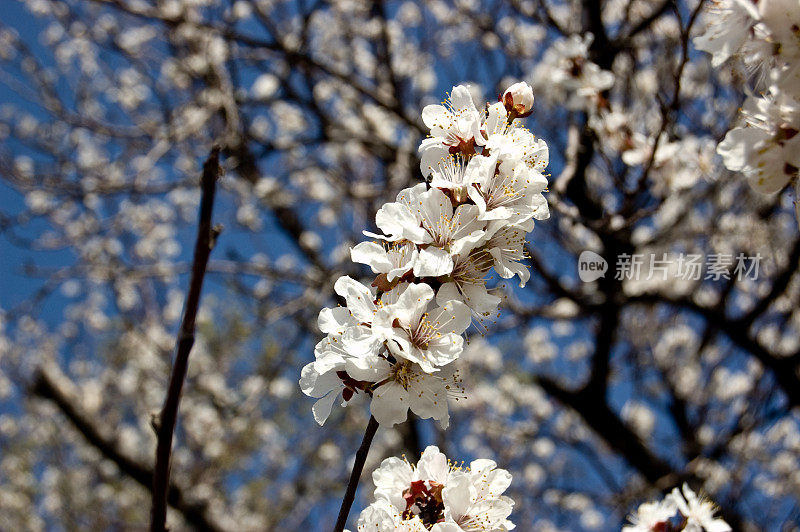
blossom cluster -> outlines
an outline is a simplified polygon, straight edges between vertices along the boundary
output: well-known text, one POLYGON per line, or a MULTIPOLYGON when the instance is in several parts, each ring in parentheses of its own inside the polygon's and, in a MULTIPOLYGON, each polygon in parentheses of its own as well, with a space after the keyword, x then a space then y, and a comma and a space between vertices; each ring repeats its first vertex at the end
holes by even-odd
POLYGON ((505 469, 499 469, 494 461, 482 459, 472 461, 467 468, 452 463, 434 446, 428 446, 416 466, 395 457, 385 459, 372 475, 375 486, 375 501, 359 515, 357 531, 450 532, 479 531, 492 532, 503 532, 514 529, 515 525, 508 520, 513 507, 513 500, 502 495, 511 483, 511 476, 505 469))
POLYGON ((600 67, 590 59, 590 47, 595 38, 590 32, 583 35, 574 34, 567 38, 560 38, 546 51, 534 71, 534 77, 537 89, 548 87, 544 93, 551 103, 563 103, 569 110, 583 110, 591 112, 603 105, 601 94, 613 86, 615 78, 613 73, 600 67))
POLYGON ((392 425, 406 420, 408 409, 421 418, 433 418, 446 428, 449 420, 447 399, 463 397, 463 387, 453 363, 463 351, 464 333, 472 323, 496 315, 501 300, 487 285, 492 268, 502 278, 518 277, 522 287, 531 277, 525 263, 525 235, 534 228, 534 220, 550 217, 547 203, 542 194, 548 183, 543 171, 548 162, 548 146, 516 121, 531 114, 534 93, 529 85, 520 82, 508 88, 497 102, 478 111, 466 86, 454 86, 449 98, 440 105, 425 106, 421 115, 431 134, 420 143, 420 168, 427 182, 399 191, 395 200, 380 207, 375 220, 380 233, 363 232, 373 240, 361 243, 351 249, 351 260, 369 266, 376 277, 369 287, 345 275, 335 282, 334 291, 345 300, 346 306, 321 310, 318 321, 321 331, 327 335, 315 348, 315 361, 303 367, 300 385, 305 394, 318 399, 312 410, 318 423, 323 424, 340 396, 344 404, 361 392, 371 398, 370 411, 380 424, 392 425))
POLYGON ((661 501, 643 503, 629 518, 632 524, 623 526, 622 532, 686 531, 691 532, 729 532, 733 529, 722 519, 714 516, 716 509, 714 503, 696 495, 688 485, 684 483, 681 491, 675 488, 661 501))
POLYGON ((757 3, 750 0, 722 0, 710 4, 710 22, 703 34, 694 39, 698 48, 712 54, 712 63, 716 68, 734 56, 740 58, 756 80, 756 91, 748 95, 740 111, 740 125, 729 130, 717 150, 729 170, 743 172, 754 189, 767 194, 779 191, 792 181, 796 182, 800 165, 800 86, 800 12, 796 0, 764 0, 757 3))

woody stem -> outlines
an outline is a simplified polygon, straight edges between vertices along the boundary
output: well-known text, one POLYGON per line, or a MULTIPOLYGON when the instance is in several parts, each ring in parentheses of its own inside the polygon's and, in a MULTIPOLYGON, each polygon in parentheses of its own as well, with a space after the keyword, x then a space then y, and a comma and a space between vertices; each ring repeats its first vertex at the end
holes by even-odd
POLYGON ((361 474, 363 470, 372 441, 377 431, 379 424, 375 418, 371 416, 364 435, 361 445, 357 451, 355 456, 355 460, 351 474, 343 500, 334 530, 334 532, 343 532, 345 526, 353 503, 361 474))

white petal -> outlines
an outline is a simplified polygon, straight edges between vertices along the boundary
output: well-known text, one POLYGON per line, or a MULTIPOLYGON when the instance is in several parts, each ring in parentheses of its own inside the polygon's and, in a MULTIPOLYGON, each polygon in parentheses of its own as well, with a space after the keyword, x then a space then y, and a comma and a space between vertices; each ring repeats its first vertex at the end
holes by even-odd
POLYGON ((468 306, 460 301, 456 300, 451 300, 446 302, 444 306, 438 308, 430 312, 428 318, 431 322, 436 323, 442 333, 452 333, 458 335, 464 333, 471 323, 471 313, 468 306))
POLYGON ((434 524, 430 531, 431 532, 465 532, 462 528, 456 524, 451 522, 441 522, 434 524))
POLYGON ((450 300, 461 300, 463 299, 455 282, 449 282, 442 285, 436 293, 436 303, 440 306, 445 306, 450 300))
POLYGON ((388 362, 385 358, 371 354, 370 356, 348 359, 344 367, 344 369, 351 378, 358 380, 372 382, 378 382, 386 378, 389 374, 390 366, 388 362))
POLYGON ((473 110, 477 111, 468 88, 463 85, 457 85, 452 88, 449 99, 454 109, 460 109, 473 110))
POLYGON ((387 253, 383 246, 373 242, 363 242, 350 249, 351 260, 354 262, 369 265, 374 273, 387 273, 393 266, 391 262, 387 257, 387 253))
POLYGON ((446 456, 435 446, 431 445, 424 450, 417 464, 416 480, 432 480, 441 484, 447 483, 450 469, 446 456))
POLYGON ((342 344, 342 350, 351 357, 361 357, 376 354, 382 343, 381 338, 377 337, 369 327, 359 326, 349 327, 342 336, 341 340, 342 344))
POLYGON ((406 420, 409 403, 409 394, 403 387, 393 382, 390 382, 377 388, 374 393, 370 408, 372 414, 381 425, 387 426, 391 426, 406 420))
POLYGON ((736 171, 742 170, 749 162, 749 155, 753 146, 764 138, 764 133, 752 127, 735 128, 727 132, 726 136, 717 148, 717 152, 723 159, 724 164, 729 170, 736 171))
POLYGON ((312 410, 315 421, 322 426, 329 416, 333 405, 339 395, 339 392, 332 392, 320 399, 313 405, 312 410))
POLYGON ((507 110, 502 102, 498 102, 491 105, 487 110, 487 115, 485 123, 485 127, 487 134, 491 135, 494 133, 499 133, 503 131, 507 122, 507 110))
POLYGON ((326 373, 333 369, 340 367, 345 363, 345 353, 339 348, 338 341, 334 342, 330 335, 319 342, 315 348, 315 354, 316 360, 312 363, 316 372, 321 375, 326 373))
POLYGON ((423 108, 421 116, 423 121, 428 128, 439 131, 442 127, 450 122, 450 113, 444 106, 436 104, 438 105, 428 105, 423 108))
POLYGON ((414 265, 413 271, 415 276, 420 277, 436 277, 449 274, 452 272, 454 265, 452 257, 449 252, 437 247, 430 246, 420 251, 418 258, 414 265))
POLYGON ((420 170, 424 178, 430 175, 433 169, 437 167, 449 154, 448 148, 443 145, 440 138, 428 138, 423 140, 419 148, 420 156, 420 170))
POLYGON ((376 214, 376 225, 393 240, 402 238, 406 238, 416 243, 421 244, 430 241, 425 232, 419 225, 419 220, 415 214, 406 205, 396 202, 391 202, 383 205, 376 214))
POLYGON ((410 386, 410 408, 417 416, 424 419, 431 418, 438 421, 445 427, 449 420, 449 415, 447 401, 447 389, 445 388, 444 381, 423 373, 420 373, 410 386))
POLYGON ((371 322, 376 308, 374 302, 374 296, 370 289, 348 276, 342 276, 336 282, 334 286, 335 292, 346 300, 347 307, 354 317, 360 322, 371 322))
POLYGON ((449 509, 453 518, 457 521, 462 517, 466 515, 470 507, 475 491, 468 474, 461 472, 454 472, 442 492, 442 495, 445 506, 449 509))
POLYGON ((434 298, 434 291, 430 286, 424 283, 412 284, 400 295, 397 302, 392 309, 396 318, 406 327, 415 327, 419 322, 429 303, 434 298))
POLYGON ((460 356, 463 351, 463 337, 457 334, 443 334, 440 338, 431 341, 428 345, 428 349, 422 351, 423 355, 419 364, 429 373, 433 372, 433 368, 446 365, 454 361, 460 356))
POLYGON ((303 367, 301 374, 300 385, 304 394, 316 398, 322 398, 330 392, 342 386, 341 381, 333 371, 328 372, 321 374, 316 371, 313 362, 303 367))
POLYGON ((765 171, 761 169, 748 175, 748 181, 751 187, 758 192, 764 194, 773 194, 782 190, 789 182, 792 176, 785 173, 780 164, 770 170, 772 171, 765 171))
POLYGON ((489 293, 484 284, 476 284, 466 283, 461 286, 461 290, 463 294, 463 298, 467 305, 479 314, 487 315, 496 312, 501 301, 499 297, 489 293))
POLYGON ((413 470, 408 462, 395 457, 391 457, 382 461, 379 468, 372 473, 372 478, 376 488, 375 493, 376 498, 386 498, 394 507, 405 507, 405 501, 402 494, 405 489, 408 488, 413 480, 413 470))
POLYGON ((347 326, 356 324, 347 308, 343 307, 337 307, 335 308, 323 308, 318 317, 318 326, 323 333, 330 334, 341 334, 347 326))

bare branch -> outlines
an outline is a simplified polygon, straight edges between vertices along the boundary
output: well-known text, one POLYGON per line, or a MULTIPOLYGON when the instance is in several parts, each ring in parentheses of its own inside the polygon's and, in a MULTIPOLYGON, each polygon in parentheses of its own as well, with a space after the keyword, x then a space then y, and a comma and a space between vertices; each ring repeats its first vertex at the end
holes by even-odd
POLYGON ((202 193, 197 237, 189 289, 177 343, 175 360, 164 405, 158 419, 156 430, 158 437, 152 495, 151 522, 151 531, 166 531, 166 514, 172 442, 183 383, 188 369, 188 358, 194 343, 195 325, 203 282, 209 257, 219 231, 211 225, 216 182, 219 175, 219 148, 215 147, 204 165, 201 183, 202 193))

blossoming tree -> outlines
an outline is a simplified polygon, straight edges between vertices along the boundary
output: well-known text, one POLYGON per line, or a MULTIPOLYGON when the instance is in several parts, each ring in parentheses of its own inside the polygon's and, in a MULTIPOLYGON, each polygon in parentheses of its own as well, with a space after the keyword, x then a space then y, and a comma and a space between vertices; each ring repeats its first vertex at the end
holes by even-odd
POLYGON ((800 245, 793 190, 797 185, 797 3, 777 0, 432 1, 128 0, 15 0, 3 4, 0 42, 0 528, 13 530, 146 528, 155 476, 160 479, 170 529, 229 530, 332 530, 348 486, 353 497, 347 527, 424 529, 617 530, 622 528, 778 530, 800 513, 798 463, 800 245), (213 147, 220 148, 213 207, 203 231, 209 256, 195 319, 190 321, 198 214, 204 197, 197 181, 213 147), (154 460, 165 412, 178 335, 189 346, 167 471, 154 460), (368 453, 356 452, 370 424, 374 431, 368 453), (365 474, 350 482, 358 454, 365 474))

